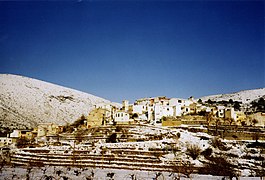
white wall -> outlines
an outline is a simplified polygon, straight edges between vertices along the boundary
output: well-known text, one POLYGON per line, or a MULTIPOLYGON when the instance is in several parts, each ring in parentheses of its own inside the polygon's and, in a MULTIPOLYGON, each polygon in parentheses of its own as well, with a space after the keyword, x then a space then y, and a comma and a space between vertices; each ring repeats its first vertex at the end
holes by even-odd
POLYGON ((154 120, 154 106, 148 106, 148 120, 150 121, 154 120))
POLYGON ((181 116, 182 115, 181 106, 179 105, 174 105, 176 106, 172 106, 173 110, 173 116, 181 116))
POLYGON ((149 111, 148 110, 146 105, 133 105, 133 113, 142 114, 145 112, 149 111))
POLYGON ((116 112, 114 116, 114 120, 117 122, 124 121, 129 121, 129 114, 125 112, 116 112))
POLYGON ((154 108, 155 117, 155 121, 161 120, 160 119, 164 116, 174 116, 174 110, 172 106, 171 106, 155 105, 154 108))
POLYGON ((21 131, 19 130, 14 130, 12 131, 14 132, 10 133, 10 137, 13 138, 19 138, 21 135, 21 131))

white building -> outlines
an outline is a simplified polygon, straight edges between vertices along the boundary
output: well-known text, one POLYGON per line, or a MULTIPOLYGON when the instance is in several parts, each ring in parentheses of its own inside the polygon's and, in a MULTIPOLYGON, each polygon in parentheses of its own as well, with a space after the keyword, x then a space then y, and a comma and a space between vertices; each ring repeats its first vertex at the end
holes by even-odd
POLYGON ((171 98, 169 101, 169 105, 172 106, 176 106, 176 112, 174 116, 179 116, 189 114, 191 110, 190 107, 191 104, 194 103, 192 99, 186 100, 188 99, 175 98, 171 98))
POLYGON ((155 115, 154 119, 156 122, 161 120, 161 119, 164 115, 165 117, 170 116, 174 116, 174 110, 172 106, 162 105, 155 105, 154 108, 154 115, 155 115))
POLYGON ((114 121, 119 124, 124 124, 125 122, 125 124, 133 121, 134 120, 130 120, 129 114, 127 112, 121 111, 119 111, 115 113, 114 117, 114 121))
POLYGON ((178 117, 176 116, 181 116, 182 115, 181 106, 180 105, 171 106, 173 107, 173 116, 178 117))
POLYGON ((154 106, 150 106, 146 107, 148 108, 147 116, 147 120, 150 121, 154 120, 155 119, 154 106))
POLYGON ((143 114, 148 111, 147 105, 133 105, 133 113, 132 111, 133 115, 135 113, 139 115, 143 114))
POLYGON ((225 107, 223 106, 217 106, 217 117, 219 117, 224 118, 225 116, 225 107))
POLYGON ((10 133, 10 137, 13 138, 20 138, 21 136, 21 130, 14 130, 12 131, 14 132, 10 133))
POLYGON ((129 101, 128 100, 124 100, 122 103, 123 107, 122 107, 125 112, 128 112, 129 110, 129 101))

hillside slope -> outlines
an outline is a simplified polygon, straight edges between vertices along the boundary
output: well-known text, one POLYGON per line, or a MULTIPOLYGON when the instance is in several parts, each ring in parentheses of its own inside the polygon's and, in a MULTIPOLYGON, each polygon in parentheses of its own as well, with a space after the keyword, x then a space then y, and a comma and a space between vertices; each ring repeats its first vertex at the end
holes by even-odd
POLYGON ((262 97, 265 97, 265 88, 259 88, 261 89, 245 90, 233 93, 227 94, 220 94, 207 96, 201 97, 202 101, 208 101, 206 100, 211 99, 213 101, 220 101, 224 100, 229 101, 229 99, 232 99, 234 101, 239 101, 243 103, 243 104, 247 104, 262 97))
POLYGON ((93 106, 98 103, 110 103, 110 101, 104 99, 93 95, 57 85, 34 79, 16 75, 4 74, 0 74, 0 127, 18 128, 33 127, 38 123, 53 122, 59 124, 64 124, 74 121, 83 114, 86 115, 92 110, 93 106))

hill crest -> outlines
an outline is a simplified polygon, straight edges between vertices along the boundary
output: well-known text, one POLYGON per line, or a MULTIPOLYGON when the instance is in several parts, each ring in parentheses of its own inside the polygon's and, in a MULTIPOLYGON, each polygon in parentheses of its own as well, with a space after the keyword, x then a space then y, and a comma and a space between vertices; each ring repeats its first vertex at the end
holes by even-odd
POLYGON ((22 76, 9 74, 0 74, 0 123, 1 127, 11 127, 18 128, 33 127, 40 123, 52 122, 59 124, 64 124, 73 122, 83 114, 86 115, 90 112, 95 104, 102 103, 112 103, 105 99, 86 93, 47 82, 22 76))

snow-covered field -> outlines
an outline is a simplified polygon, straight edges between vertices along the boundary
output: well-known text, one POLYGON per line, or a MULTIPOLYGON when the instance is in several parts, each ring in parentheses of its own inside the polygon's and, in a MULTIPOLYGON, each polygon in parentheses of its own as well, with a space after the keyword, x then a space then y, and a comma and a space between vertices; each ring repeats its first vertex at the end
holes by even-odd
MULTIPOLYGON (((265 157, 260 148, 253 148, 247 147, 246 143, 235 141, 218 139, 205 133, 193 133, 180 129, 172 129, 163 127, 145 126, 132 126, 127 129, 127 133, 134 136, 135 140, 141 139, 141 141, 129 142, 107 143, 102 139, 92 145, 79 144, 72 146, 48 146, 44 147, 20 149, 14 150, 15 153, 12 160, 14 164, 24 164, 26 169, 33 164, 37 164, 44 161, 35 171, 45 170, 48 166, 53 174, 56 168, 63 169, 60 171, 67 172, 61 165, 69 167, 72 171, 74 166, 78 166, 79 175, 83 174, 84 178, 90 174, 93 168, 94 177, 101 179, 107 179, 107 173, 115 173, 115 179, 123 179, 128 176, 132 179, 132 175, 139 177, 138 179, 154 179, 156 175, 169 179, 174 179, 172 173, 176 175, 178 171, 182 173, 181 177, 188 177, 189 173, 195 172, 201 175, 191 174, 194 179, 221 179, 220 173, 223 175, 227 173, 233 176, 239 176, 249 179, 253 176, 261 176, 264 172, 264 167, 265 157), (199 150, 198 154, 194 156, 190 150, 191 147, 195 147, 199 150), (216 176, 205 176, 200 174, 211 174, 216 176), (204 173, 202 169, 211 167, 204 173), (153 139, 153 135, 157 135, 157 139, 153 139), (228 170, 230 171, 220 172, 223 170, 228 170)), ((12 167, 3 171, 4 176, 11 176, 12 167)), ((25 176, 27 170, 20 169, 21 173, 17 173, 25 176)), ((68 176, 78 177, 71 174, 69 169, 68 176)), ((42 174, 51 176, 51 174, 42 174)), ((16 167, 13 171, 17 171, 16 167)))
MULTIPOLYGON (((222 176, 201 175, 197 174, 191 174, 189 179, 181 174, 176 173, 162 172, 158 172, 135 170, 110 169, 92 168, 83 168, 61 167, 47 166, 40 168, 27 168, 17 167, 15 168, 5 167, 0 175, 2 180, 9 180, 13 179, 16 180, 27 179, 27 178, 36 180, 43 179, 50 179, 71 180, 76 179, 87 180, 91 179, 92 180, 112 180, 110 179, 119 180, 174 180, 178 178, 185 180, 185 179, 204 180, 220 180, 224 178, 229 179, 228 177, 222 176)), ((257 180, 261 178, 255 177, 240 177, 241 180, 257 180)))
MULTIPOLYGON (((217 176, 197 174, 191 174, 189 178, 183 175, 184 174, 165 172, 159 172, 149 171, 133 170, 113 169, 91 168, 81 168, 53 166, 48 166, 40 168, 33 167, 35 168, 18 167, 14 168, 8 167, 4 167, 0 175, 0 179, 5 180, 9 180, 13 179, 16 180, 23 179, 27 179, 27 178, 36 180, 41 179, 55 179, 66 180, 79 179, 90 180, 88 179, 95 180, 112 180, 110 179, 119 180, 175 180, 178 178, 185 180, 185 179, 204 180, 218 180, 229 179, 229 176, 217 176)), ((240 177, 241 180, 259 180, 259 177, 240 177)))

